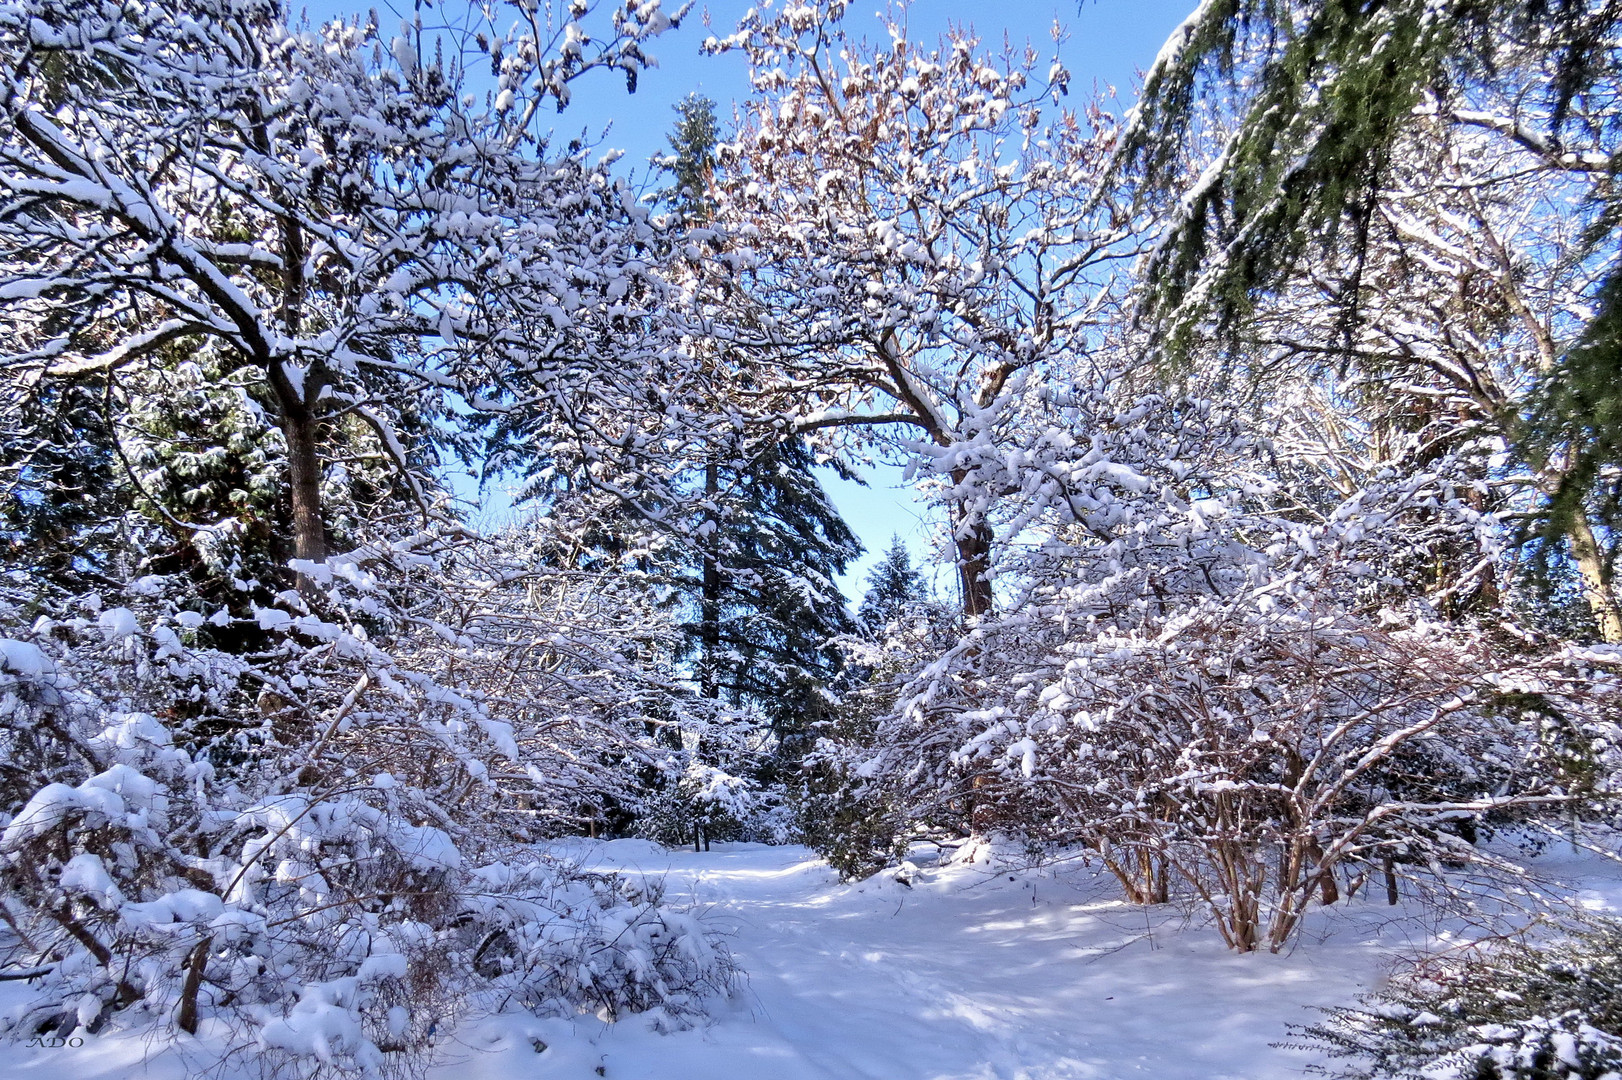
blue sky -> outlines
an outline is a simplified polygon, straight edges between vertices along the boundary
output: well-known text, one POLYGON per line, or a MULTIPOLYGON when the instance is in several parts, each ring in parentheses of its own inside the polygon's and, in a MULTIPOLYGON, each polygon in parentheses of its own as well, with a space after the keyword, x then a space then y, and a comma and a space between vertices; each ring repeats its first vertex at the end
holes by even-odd
MULTIPOLYGON (((1054 49, 1050 31, 1056 20, 1068 31, 1059 53, 1071 72, 1073 91, 1114 88, 1121 111, 1132 103, 1140 71, 1150 63, 1173 28, 1191 11, 1195 0, 1075 0, 1009 0, 996 4, 963 0, 915 0, 905 14, 910 36, 916 40, 933 40, 952 26, 971 25, 988 47, 1033 44, 1046 56, 1054 49)), ((584 133, 590 143, 625 152, 616 168, 638 185, 649 183, 648 158, 666 150, 676 102, 695 90, 717 101, 723 122, 731 115, 731 103, 748 95, 747 68, 741 55, 704 56, 699 49, 707 36, 728 34, 752 4, 747 0, 711 0, 696 4, 679 28, 659 38, 653 51, 658 67, 643 73, 634 96, 610 73, 599 73, 574 85, 571 106, 554 120, 556 137, 569 140, 584 133)), ((841 480, 825 469, 822 477, 831 497, 869 551, 841 582, 847 595, 858 600, 867 570, 882 556, 893 533, 902 535, 921 567, 933 562, 930 524, 901 481, 899 468, 877 468, 867 471, 868 487, 841 480)), ((883 0, 854 0, 845 23, 859 35, 884 39, 878 13, 887 9, 883 0)), ((346 0, 321 0, 306 9, 313 20, 346 13, 346 0)), ((406 3, 379 6, 379 10, 410 11, 406 3)), ((943 588, 951 577, 938 575, 943 588)), ((441 0, 448 7, 463 0, 441 0)), ((664 0, 669 11, 679 4, 664 0)))
MULTIPOLYGON (((1170 32, 1193 8, 1193 0, 1091 0, 1078 6, 1071 0, 1055 4, 1041 0, 1007 0, 999 5, 967 0, 916 0, 905 13, 911 37, 928 42, 955 25, 973 26, 987 47, 1000 47, 1005 37, 1016 47, 1031 42, 1045 55, 1052 53, 1051 29, 1057 19, 1070 33, 1060 51, 1079 91, 1091 84, 1116 87, 1122 100, 1129 104, 1138 71, 1151 61, 1170 32)), ((602 145, 625 150, 622 168, 641 176, 650 155, 666 150, 665 138, 675 117, 671 107, 688 93, 697 91, 717 101, 724 121, 731 103, 748 95, 747 68, 741 55, 703 56, 699 47, 708 36, 730 33, 740 16, 755 5, 745 0, 711 0, 696 4, 679 29, 659 38, 654 52, 659 68, 644 73, 633 96, 611 77, 577 88, 573 103, 555 122, 558 135, 573 137, 584 131, 594 139, 608 131, 602 145)), ((887 6, 879 0, 855 0, 846 17, 847 27, 873 38, 885 38, 878 16, 887 6)))

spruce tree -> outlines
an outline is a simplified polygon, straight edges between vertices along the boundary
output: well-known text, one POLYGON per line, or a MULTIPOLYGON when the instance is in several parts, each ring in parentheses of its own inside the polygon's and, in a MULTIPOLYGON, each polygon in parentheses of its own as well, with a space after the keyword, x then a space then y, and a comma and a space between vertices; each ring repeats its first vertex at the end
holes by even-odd
POLYGON ((70 592, 120 585, 113 562, 122 539, 119 519, 126 506, 115 496, 118 472, 113 436, 103 405, 104 388, 79 384, 30 386, 14 379, 0 393, 0 568, 23 575, 42 589, 64 589, 70 592))
MULTIPOLYGON (((685 567, 678 576, 691 662, 700 695, 740 709, 759 708, 776 740, 771 771, 797 763, 830 701, 827 688, 841 667, 832 639, 856 629, 835 579, 863 549, 814 476, 815 457, 804 441, 779 431, 725 430, 713 436, 692 476, 692 514, 685 567)), ((679 117, 668 139, 673 153, 655 159, 655 165, 670 176, 671 186, 659 196, 687 226, 702 224, 711 215, 706 194, 719 135, 713 101, 693 93, 674 107, 679 117)), ((723 352, 707 360, 720 368, 732 362, 723 352)))
POLYGON ((899 534, 894 534, 889 548, 883 560, 870 571, 867 578, 868 589, 862 601, 859 614, 863 626, 871 632, 879 633, 906 610, 907 606, 923 599, 923 575, 912 567, 909 554, 899 534))
POLYGON ((857 629, 835 579, 863 549, 812 473, 814 456, 800 439, 774 440, 756 449, 730 446, 707 471, 717 482, 704 510, 714 528, 702 535, 686 582, 690 609, 696 617, 685 625, 704 693, 739 708, 760 708, 777 742, 778 765, 798 760, 807 747, 811 728, 824 716, 830 701, 827 688, 841 667, 834 639, 857 629))
POLYGON ((673 152, 653 158, 653 165, 672 176, 672 186, 661 194, 661 201, 670 206, 684 221, 693 222, 708 219, 709 209, 706 192, 713 169, 715 148, 720 138, 715 101, 697 93, 691 93, 673 107, 679 118, 667 140, 673 152))
POLYGON ((1202 326, 1238 331, 1257 300, 1282 288, 1318 247, 1361 233, 1396 152, 1426 95, 1449 121, 1506 136, 1552 167, 1588 184, 1588 210, 1597 221, 1595 239, 1617 240, 1622 201, 1608 175, 1622 129, 1611 103, 1620 71, 1616 43, 1622 12, 1616 5, 1544 0, 1406 0, 1375 4, 1348 4, 1330 0, 1229 0, 1203 5, 1177 29, 1148 73, 1116 159, 1147 182, 1137 189, 1165 213, 1164 241, 1156 246, 1145 275, 1147 312, 1172 357, 1183 360, 1202 326), (1470 99, 1481 90, 1506 89, 1523 103, 1509 130, 1470 99), (1204 135, 1221 142, 1209 167, 1202 168, 1195 145, 1204 135))

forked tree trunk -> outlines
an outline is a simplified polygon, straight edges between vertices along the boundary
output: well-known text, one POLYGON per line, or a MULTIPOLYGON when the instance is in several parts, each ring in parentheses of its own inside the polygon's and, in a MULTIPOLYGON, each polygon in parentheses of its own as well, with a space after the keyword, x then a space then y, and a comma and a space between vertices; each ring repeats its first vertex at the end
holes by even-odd
MULTIPOLYGON (((963 614, 978 619, 991 613, 993 604, 993 590, 989 575, 994 537, 991 528, 960 501, 953 509, 952 527, 963 614)), ((882 388, 906 406, 915 422, 924 429, 939 446, 947 449, 953 445, 955 434, 922 392, 917 389, 905 367, 894 330, 885 333, 876 344, 893 384, 882 388)), ((1000 366, 989 373, 976 395, 976 403, 984 408, 997 398, 1013 369, 1000 366)), ((962 486, 969 476, 965 469, 954 469, 951 474, 955 485, 962 486)))

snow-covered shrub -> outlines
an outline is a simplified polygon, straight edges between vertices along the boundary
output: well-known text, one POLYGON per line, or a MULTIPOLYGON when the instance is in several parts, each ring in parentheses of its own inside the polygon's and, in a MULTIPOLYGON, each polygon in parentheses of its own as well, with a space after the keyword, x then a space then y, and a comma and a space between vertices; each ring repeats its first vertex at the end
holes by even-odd
POLYGON ((806 758, 790 790, 795 817, 795 839, 817 850, 844 879, 862 878, 900 860, 906 852, 909 825, 902 800, 891 786, 875 780, 877 759, 870 760, 880 736, 881 721, 894 709, 911 673, 951 647, 958 629, 953 613, 943 605, 915 600, 899 605, 886 625, 874 628, 871 635, 844 639, 848 686, 842 687, 841 708, 821 729, 818 744, 806 758))
POLYGON ((1546 940, 1500 939, 1425 960, 1356 1007, 1328 1009, 1326 1021, 1294 1031, 1306 1048, 1328 1051, 1337 1063, 1321 1071, 1350 1080, 1421 1077, 1425 1080, 1602 1080, 1622 1074, 1622 925, 1613 919, 1596 919, 1546 940))
POLYGON ((1012 799, 1021 821, 1036 821, 1044 839, 1086 844, 1138 902, 1164 902, 1173 891, 1189 891, 1207 906, 1225 941, 1239 950, 1282 947, 1314 898, 1329 904, 1396 862, 1441 872, 1446 864, 1488 859, 1472 846, 1475 822, 1563 801, 1568 790, 1558 772, 1545 769, 1539 736, 1550 715, 1584 726, 1594 697, 1587 666, 1560 652, 1546 657, 1504 656, 1480 638, 1391 614, 1384 626, 1306 604, 1292 610, 1245 611, 1207 602, 1168 622, 1155 636, 1107 633, 1066 647, 1063 671, 1039 685, 1033 713, 1005 712, 960 750, 961 763, 985 762, 986 800, 1012 799))
MULTIPOLYGON (((515 801, 497 777, 546 778, 557 737, 533 747, 505 700, 454 676, 493 643, 475 619, 455 629, 432 620, 427 605, 405 605, 411 572, 449 574, 456 554, 425 540, 309 567, 331 609, 319 617, 295 594, 252 618, 262 651, 245 657, 203 645, 209 622, 144 586, 123 606, 18 626, 0 649, 0 737, 7 762, 0 821, 6 964, 38 973, 19 1007, 0 1021, 12 1037, 157 1024, 220 1039, 226 1048, 257 1047, 264 1066, 360 1073, 420 1067, 434 1037, 474 1009, 526 1008, 545 1012, 661 1010, 666 1023, 683 1024, 731 980, 731 962, 697 921, 613 880, 537 859, 513 842, 500 817, 515 801)), ((535 684, 530 709, 548 707, 535 684)))
POLYGON ((657 763, 635 806, 634 835, 670 846, 697 844, 707 850, 712 841, 740 841, 777 844, 800 842, 795 810, 788 797, 794 789, 782 782, 768 783, 760 778, 771 758, 763 731, 722 710, 717 710, 702 736, 690 726, 683 731, 684 749, 651 752, 657 763))
POLYGON ((637 836, 675 847, 688 843, 707 847, 710 842, 755 839, 750 825, 764 808, 765 799, 757 783, 751 777, 736 775, 691 753, 669 759, 638 808, 635 830, 637 836))
POLYGON ((587 1007, 612 1018, 622 1013, 660 1010, 666 1027, 685 1026, 704 1011, 707 997, 728 992, 734 970, 729 955, 697 917, 665 904, 660 888, 627 882, 611 875, 583 873, 562 862, 497 863, 472 871, 468 884, 470 895, 459 914, 462 947, 474 972, 507 1002, 543 1015, 568 1015, 587 1007))
POLYGON ((899 861, 906 853, 905 823, 893 799, 833 763, 813 760, 807 780, 796 796, 794 839, 815 849, 844 880, 863 878, 899 861))

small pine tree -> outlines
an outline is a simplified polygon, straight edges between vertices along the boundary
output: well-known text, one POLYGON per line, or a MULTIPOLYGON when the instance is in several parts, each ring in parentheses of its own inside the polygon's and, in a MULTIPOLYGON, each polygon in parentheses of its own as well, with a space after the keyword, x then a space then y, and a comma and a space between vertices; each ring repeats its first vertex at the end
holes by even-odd
POLYGON ((1600 916, 1537 940, 1507 937, 1435 956, 1394 977, 1385 988, 1355 1006, 1327 1008, 1325 1021, 1311 1026, 1291 1025, 1292 1040, 1278 1045, 1323 1052, 1336 1061, 1314 1071, 1345 1080, 1398 1080, 1415 1076, 1502 1080, 1600 1080, 1615 1076, 1622 1063, 1622 923, 1600 916))
POLYGON ((862 601, 859 613, 862 624, 872 632, 877 633, 903 613, 907 606, 923 599, 923 575, 912 567, 909 554, 899 535, 895 534, 883 560, 872 569, 867 578, 868 590, 862 601))

